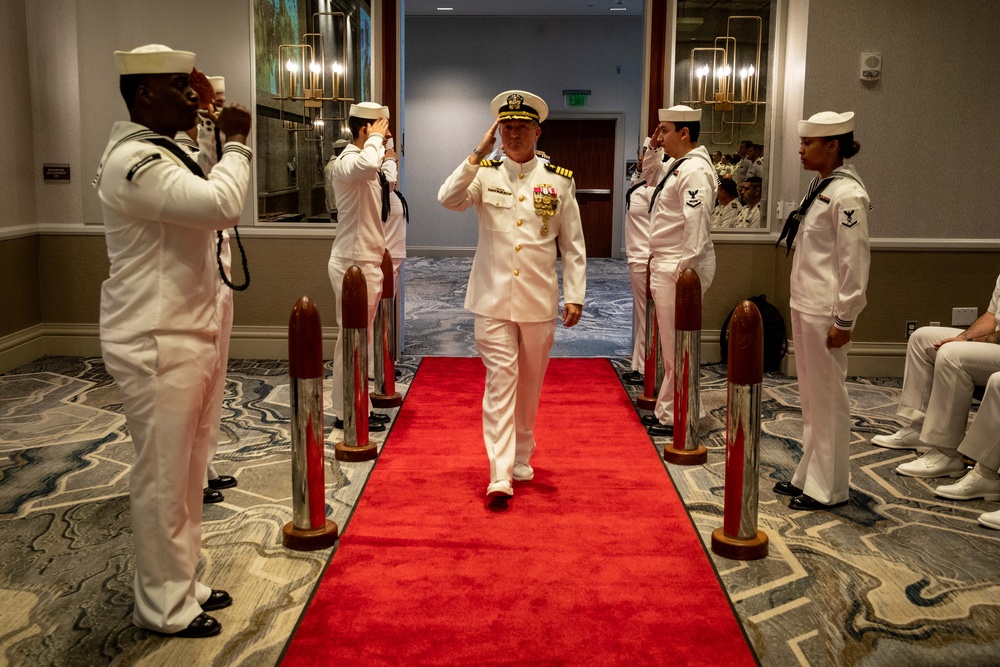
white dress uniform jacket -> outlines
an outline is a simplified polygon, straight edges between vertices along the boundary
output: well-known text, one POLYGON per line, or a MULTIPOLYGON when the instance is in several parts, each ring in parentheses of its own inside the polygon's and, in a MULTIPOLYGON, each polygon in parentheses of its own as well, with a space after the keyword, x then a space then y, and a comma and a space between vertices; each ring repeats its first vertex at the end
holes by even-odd
POLYGON ((713 229, 721 229, 738 228, 737 221, 743 208, 738 199, 734 199, 726 204, 718 204, 713 211, 711 225, 713 229))
POLYGON ((736 217, 733 227, 742 229, 747 228, 761 228, 761 214, 760 201, 758 203, 741 207, 736 217))
POLYGON ((717 189, 717 175, 707 150, 699 145, 680 160, 662 163, 663 149, 648 151, 642 160, 643 176, 647 183, 664 184, 658 195, 653 195, 650 229, 650 250, 652 255, 650 285, 655 302, 661 349, 663 353, 665 373, 654 412, 661 424, 672 424, 674 384, 673 354, 675 347, 675 305, 676 281, 685 269, 692 268, 698 273, 703 296, 710 286, 715 274, 715 255, 711 235, 711 220, 717 189))
POLYGON ((850 414, 846 384, 847 362, 850 344, 828 350, 826 343, 830 326, 850 331, 865 304, 869 267, 868 219, 869 197, 856 171, 848 164, 831 173, 837 176, 813 202, 801 222, 791 273, 791 317, 803 419, 803 455, 790 483, 824 505, 848 501, 849 476, 850 414))
POLYGON ((194 579, 201 543, 202 484, 206 466, 211 416, 215 406, 220 340, 219 280, 215 250, 215 230, 236 225, 249 187, 251 150, 242 144, 228 143, 207 180, 195 175, 170 152, 145 140, 164 138, 137 124, 119 121, 114 127, 95 182, 103 209, 111 274, 102 286, 100 324, 102 350, 108 370, 121 388, 125 413, 136 454, 129 482, 136 566, 134 622, 141 627, 171 633, 187 628, 212 590, 194 579))
POLYGON ((512 161, 485 161, 476 166, 464 160, 439 189, 438 199, 446 209, 460 211, 476 206, 478 214, 479 238, 471 272, 465 305, 466 309, 478 315, 516 322, 541 322, 555 319, 558 314, 559 287, 556 271, 556 243, 562 255, 563 267, 563 294, 565 303, 583 303, 586 284, 584 241, 574 180, 549 169, 536 157, 523 164, 512 161), (535 187, 554 187, 559 201, 555 214, 547 221, 548 233, 542 234, 543 220, 536 212, 533 199, 535 187))

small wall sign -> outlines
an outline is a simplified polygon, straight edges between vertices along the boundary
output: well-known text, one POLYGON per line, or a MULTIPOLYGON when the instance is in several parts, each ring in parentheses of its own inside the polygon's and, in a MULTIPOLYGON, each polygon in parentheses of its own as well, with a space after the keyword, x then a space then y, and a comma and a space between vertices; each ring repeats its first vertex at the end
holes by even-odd
POLYGON ((43 164, 43 180, 47 182, 52 181, 70 181, 70 164, 43 164))

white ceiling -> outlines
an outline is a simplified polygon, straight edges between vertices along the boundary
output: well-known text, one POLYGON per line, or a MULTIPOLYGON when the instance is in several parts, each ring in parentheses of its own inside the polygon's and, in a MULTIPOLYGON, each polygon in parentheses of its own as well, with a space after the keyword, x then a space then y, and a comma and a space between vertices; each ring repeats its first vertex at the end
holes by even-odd
POLYGON ((588 15, 638 17, 642 17, 644 0, 405 0, 404 11, 407 16, 429 15, 442 16, 467 15, 498 16, 582 16, 588 15), (437 7, 452 7, 453 11, 439 11, 437 7), (626 11, 610 11, 611 7, 624 7, 626 11))

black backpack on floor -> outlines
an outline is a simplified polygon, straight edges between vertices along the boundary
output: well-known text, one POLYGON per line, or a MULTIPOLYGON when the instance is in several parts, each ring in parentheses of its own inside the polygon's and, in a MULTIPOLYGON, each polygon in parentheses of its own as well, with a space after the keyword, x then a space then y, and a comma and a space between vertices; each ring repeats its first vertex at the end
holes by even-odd
MULTIPOLYGON (((764 352, 763 359, 765 372, 779 372, 781 360, 786 356, 788 346, 787 333, 783 317, 777 307, 767 301, 765 294, 752 297, 748 299, 755 304, 761 314, 764 338, 764 352)), ((735 306, 724 321, 720 335, 720 349, 722 363, 727 363, 728 355, 728 345, 729 325, 732 315, 736 308, 735 306)))

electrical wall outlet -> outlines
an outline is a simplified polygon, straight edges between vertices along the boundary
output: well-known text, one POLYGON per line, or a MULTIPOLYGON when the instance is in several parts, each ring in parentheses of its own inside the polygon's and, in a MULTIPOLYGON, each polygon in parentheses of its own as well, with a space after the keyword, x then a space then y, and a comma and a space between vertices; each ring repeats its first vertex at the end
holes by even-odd
POLYGON ((906 324, 905 334, 905 338, 908 339, 912 333, 916 332, 917 326, 917 321, 907 321, 906 324))
POLYGON ((968 326, 975 322, 978 317, 978 307, 967 307, 965 308, 952 308, 952 326, 968 326))

